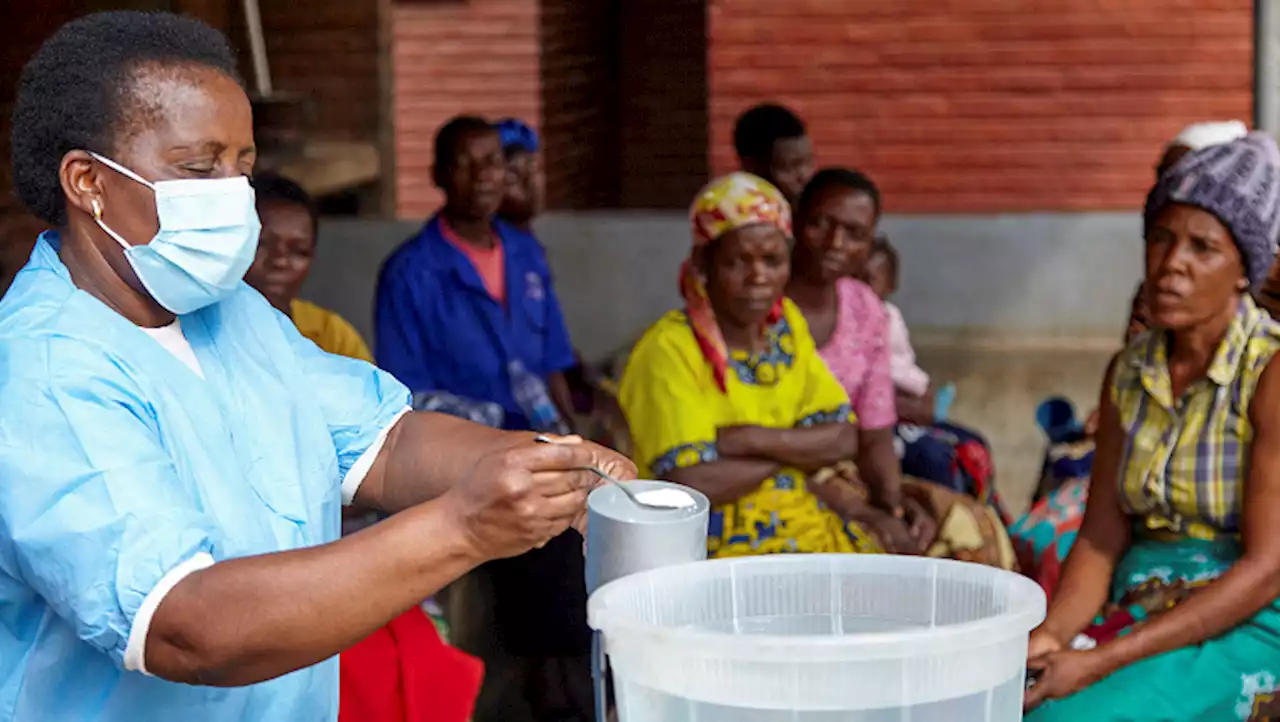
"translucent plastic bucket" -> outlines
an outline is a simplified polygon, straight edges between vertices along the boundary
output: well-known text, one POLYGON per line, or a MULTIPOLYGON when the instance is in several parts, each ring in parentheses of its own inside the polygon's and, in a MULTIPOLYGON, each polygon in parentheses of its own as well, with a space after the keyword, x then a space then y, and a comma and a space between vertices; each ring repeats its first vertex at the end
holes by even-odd
POLYGON ((837 722, 1013 722, 1021 719, 1028 634, 1044 618, 1045 598, 1037 583, 1012 573, 968 563, 886 555, 795 555, 713 560, 655 569, 619 579, 597 590, 588 601, 590 625, 603 633, 612 670, 621 722, 837 722))

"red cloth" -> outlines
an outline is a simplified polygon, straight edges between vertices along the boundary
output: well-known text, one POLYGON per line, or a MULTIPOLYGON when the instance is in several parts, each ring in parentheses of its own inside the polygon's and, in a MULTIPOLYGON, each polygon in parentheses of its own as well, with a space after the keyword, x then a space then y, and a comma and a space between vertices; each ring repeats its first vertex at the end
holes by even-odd
POLYGON ((483 662, 445 644, 440 638, 433 623, 421 609, 414 607, 340 656, 340 722, 466 722, 472 714, 483 676, 483 662))

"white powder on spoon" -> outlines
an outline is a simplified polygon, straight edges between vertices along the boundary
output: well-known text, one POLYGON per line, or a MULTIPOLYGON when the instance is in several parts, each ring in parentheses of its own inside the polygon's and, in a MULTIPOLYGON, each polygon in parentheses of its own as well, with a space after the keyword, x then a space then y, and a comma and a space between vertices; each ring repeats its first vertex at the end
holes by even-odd
POLYGON ((670 508, 684 508, 694 506, 696 501, 687 493, 678 489, 670 488, 660 488, 641 491, 636 494, 638 500, 645 504, 670 508))

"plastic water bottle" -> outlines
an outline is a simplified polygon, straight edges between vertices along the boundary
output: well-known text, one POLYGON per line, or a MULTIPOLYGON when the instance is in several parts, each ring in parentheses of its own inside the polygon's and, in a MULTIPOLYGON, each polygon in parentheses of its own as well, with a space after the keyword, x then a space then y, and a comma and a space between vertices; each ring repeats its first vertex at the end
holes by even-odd
POLYGON ((530 372, 520 359, 509 361, 508 370, 514 396, 517 403, 527 416, 531 425, 534 430, 562 434, 570 434, 570 429, 550 397, 546 384, 542 378, 530 372))
POLYGON ((949 411, 956 397, 956 387, 954 383, 949 382, 935 393, 934 406, 934 410, 935 422, 944 422, 948 420, 949 411))
POLYGON ((466 419, 476 423, 496 428, 502 428, 505 417, 504 409, 497 403, 474 400, 441 391, 426 391, 413 394, 412 405, 415 411, 429 411, 451 415, 466 419))

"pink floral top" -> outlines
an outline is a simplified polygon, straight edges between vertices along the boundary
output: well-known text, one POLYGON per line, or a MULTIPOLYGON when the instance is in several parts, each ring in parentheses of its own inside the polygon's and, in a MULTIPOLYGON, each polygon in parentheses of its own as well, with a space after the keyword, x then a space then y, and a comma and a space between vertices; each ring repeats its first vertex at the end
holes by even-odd
POLYGON ((893 426, 896 422, 895 390, 890 373, 890 357, 888 343, 888 320, 881 300, 868 285, 849 277, 837 281, 838 306, 836 323, 831 336, 819 353, 848 394, 860 428, 877 429, 893 426))

